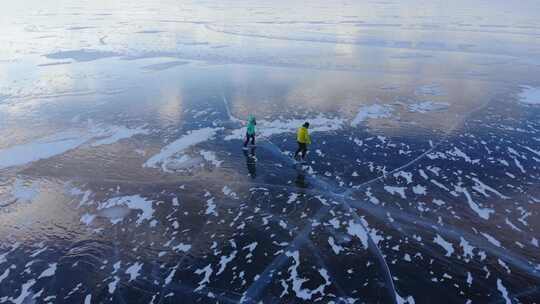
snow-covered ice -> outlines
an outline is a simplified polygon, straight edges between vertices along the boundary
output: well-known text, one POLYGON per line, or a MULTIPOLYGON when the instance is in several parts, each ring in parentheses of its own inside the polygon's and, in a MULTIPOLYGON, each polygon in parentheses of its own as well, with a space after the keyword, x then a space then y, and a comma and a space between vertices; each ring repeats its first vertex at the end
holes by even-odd
MULTIPOLYGON (((198 129, 189 131, 189 132, 162 148, 160 152, 149 158, 144 164, 145 167, 152 167, 157 168, 161 167, 164 171, 168 171, 167 164, 172 160, 173 156, 183 153, 186 150, 191 147, 198 144, 212 139, 221 128, 210 128, 206 128, 198 129)), ((181 162, 187 161, 189 160, 189 156, 181 155, 181 162)))
POLYGON ((391 117, 392 113, 392 108, 386 105, 372 104, 374 105, 363 106, 359 108, 358 112, 351 122, 351 126, 355 127, 369 119, 376 119, 387 118, 391 117))
POLYGON ((132 129, 122 126, 111 126, 90 124, 87 131, 69 131, 61 132, 35 140, 30 142, 12 146, 4 149, 0 149, 0 169, 8 167, 25 165, 29 163, 59 155, 76 148, 93 139, 96 139, 90 144, 93 146, 108 145, 133 136, 139 134, 147 134, 148 132, 142 127, 132 129))
POLYGON ((429 101, 425 101, 416 103, 408 105, 409 112, 428 113, 426 112, 439 111, 445 110, 449 107, 449 103, 440 103, 429 101))
POLYGON ((522 90, 520 94, 519 93, 519 98, 522 103, 530 105, 539 105, 540 103, 540 87, 522 86, 522 90))
POLYGON ((14 146, 3 149, 0 150, 0 168, 24 165, 28 163, 58 155, 75 148, 87 141, 87 138, 81 136, 81 134, 70 132, 62 132, 28 143, 14 146))
POLYGON ((122 206, 127 208, 141 211, 138 215, 136 223, 141 224, 144 220, 149 221, 153 218, 154 210, 152 204, 153 202, 139 195, 133 195, 127 196, 114 197, 106 201, 99 204, 98 209, 104 211, 112 209, 112 208, 122 206))
MULTIPOLYGON (((257 125, 258 131, 262 136, 267 137, 289 133, 296 133, 297 129, 305 123, 306 121, 310 123, 310 132, 314 133, 317 132, 326 132, 340 130, 344 125, 344 120, 341 118, 330 118, 323 115, 319 115, 314 117, 307 117, 303 119, 275 120, 258 120, 257 125)), ((226 140, 239 139, 244 137, 246 131, 244 127, 239 129, 233 130, 231 134, 225 137, 226 140)))
POLYGON ((453 254, 454 250, 452 244, 448 242, 439 235, 437 235, 434 240, 434 242, 443 248, 446 252, 445 256, 450 256, 453 254))
POLYGON ((538 1, 418 1, 351 1, 347 2, 241 1, 125 1, 112 3, 28 0, 3 3, 0 24, 0 240, 0 303, 418 303, 442 299, 458 303, 534 303, 539 296, 540 274, 538 215, 540 168, 540 83, 538 1), (307 120, 311 137, 305 166, 296 165, 291 158, 298 147, 295 132, 307 120), (257 145, 241 150, 249 114, 257 117, 257 145))
POLYGON ((54 276, 57 268, 57 263, 51 263, 53 264, 49 264, 49 268, 48 268, 41 273, 38 277, 38 279, 54 276))

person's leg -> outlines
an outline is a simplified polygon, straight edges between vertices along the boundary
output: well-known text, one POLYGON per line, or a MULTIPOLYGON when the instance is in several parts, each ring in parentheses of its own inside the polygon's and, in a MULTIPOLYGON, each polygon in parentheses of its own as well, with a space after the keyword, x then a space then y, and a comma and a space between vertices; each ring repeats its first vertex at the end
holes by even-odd
POLYGON ((250 137, 246 132, 246 137, 244 143, 244 148, 245 146, 246 148, 249 141, 249 137, 250 137))
POLYGON ((302 150, 302 145, 299 141, 298 143, 298 147, 295 153, 294 158, 296 159, 298 155, 302 150))
POLYGON ((251 137, 251 144, 254 145, 255 145, 255 134, 252 134, 251 137))
POLYGON ((305 159, 307 152, 307 144, 303 144, 302 147, 302 160, 306 160, 305 159))

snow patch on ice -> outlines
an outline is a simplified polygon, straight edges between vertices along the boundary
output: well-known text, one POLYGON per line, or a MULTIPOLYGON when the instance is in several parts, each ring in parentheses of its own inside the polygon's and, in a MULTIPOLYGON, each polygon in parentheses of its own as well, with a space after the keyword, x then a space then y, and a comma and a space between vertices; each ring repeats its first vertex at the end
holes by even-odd
POLYGON ((299 252, 295 251, 291 252, 287 251, 286 254, 287 257, 293 257, 294 264, 289 267, 290 276, 289 280, 292 281, 292 289, 295 293, 297 297, 303 300, 311 300, 313 296, 317 294, 324 295, 324 289, 331 284, 330 279, 326 270, 327 269, 319 269, 319 273, 326 282, 315 289, 311 290, 306 288, 302 288, 302 284, 310 280, 301 277, 298 272, 298 268, 300 265, 299 252))
POLYGON ((136 222, 138 226, 140 224, 145 220, 151 220, 154 212, 152 205, 152 201, 144 198, 139 195, 133 195, 131 196, 124 196, 111 198, 104 202, 99 204, 97 210, 104 210, 115 207, 120 206, 124 206, 130 209, 139 210, 141 211, 136 222))
POLYGON ((351 122, 351 126, 356 127, 361 123, 369 119, 373 119, 386 118, 390 117, 392 113, 392 108, 386 105, 373 104, 373 105, 364 106, 360 107, 356 116, 351 122))
POLYGON ((420 96, 430 95, 431 96, 440 96, 444 95, 444 94, 440 85, 436 84, 430 84, 426 85, 420 86, 415 89, 415 95, 420 96))
POLYGON ((452 244, 448 242, 439 235, 437 234, 438 235, 434 238, 434 242, 445 249, 446 253, 445 256, 449 257, 450 256, 451 256, 454 251, 452 244))
POLYGON ((113 281, 108 284, 108 290, 110 294, 114 294, 115 291, 118 283, 119 283, 120 280, 118 276, 115 276, 113 281))
POLYGON ((343 247, 336 244, 334 238, 331 236, 329 236, 328 241, 329 244, 336 255, 340 253, 340 252, 344 250, 344 248, 343 247))
POLYGON ((36 282, 36 280, 32 279, 30 279, 30 280, 23 284, 22 284, 21 288, 21 292, 19 296, 16 298, 10 298, 11 302, 15 304, 20 304, 25 303, 25 299, 31 295, 30 289, 36 282))
POLYGON ((88 213, 86 213, 80 218, 80 222, 81 222, 87 225, 90 225, 92 221, 93 221, 96 216, 88 213))
POLYGON ((252 243, 247 245, 241 248, 244 250, 248 250, 250 252, 246 255, 246 259, 249 259, 253 257, 253 252, 256 248, 258 244, 258 242, 254 242, 252 243))
POLYGON ((91 199, 90 201, 90 196, 92 195, 92 191, 88 190, 84 191, 76 187, 69 187, 69 189, 67 191, 68 194, 72 196, 82 196, 78 204, 78 207, 80 207, 84 205, 92 203, 91 199))
POLYGON ((218 167, 220 167, 223 162, 223 161, 218 160, 218 159, 215 152, 211 151, 201 150, 200 153, 204 159, 208 162, 210 162, 213 166, 218 167))
POLYGON ((427 194, 426 190, 427 188, 423 186, 419 185, 417 185, 413 187, 413 192, 418 195, 425 195, 427 194))
POLYGON ((491 213, 495 213, 493 209, 485 208, 480 207, 477 203, 473 201, 471 196, 467 190, 467 189, 458 185, 459 186, 455 186, 455 191, 463 193, 466 197, 468 203, 471 209, 475 212, 482 218, 486 220, 488 220, 490 216, 491 213))
POLYGON ((165 285, 167 285, 171 283, 174 276, 177 270, 178 266, 179 265, 176 265, 169 274, 165 280, 165 285))
POLYGON ((393 195, 397 193, 398 194, 399 194, 401 198, 406 199, 405 192, 405 187, 388 186, 384 186, 384 189, 388 192, 393 195))
POLYGON ((474 257, 474 251, 473 253, 474 247, 469 244, 467 240, 462 237, 460 237, 460 248, 461 246, 463 250, 463 254, 466 260, 471 259, 474 257))
POLYGON ((96 125, 90 133, 95 134, 95 137, 106 137, 96 141, 91 144, 93 146, 107 145, 115 143, 123 139, 129 138, 136 135, 141 134, 149 134, 149 130, 148 132, 143 125, 142 127, 130 128, 123 126, 114 126, 100 125, 96 125))
POLYGON ((210 282, 210 276, 211 276, 213 271, 210 263, 207 266, 201 269, 199 269, 195 270, 195 273, 199 275, 204 274, 204 276, 202 280, 200 281, 198 285, 200 285, 193 291, 199 291, 203 289, 206 285, 206 284, 210 282))
POLYGON ((503 284, 501 280, 502 279, 497 279, 497 288, 498 290, 502 295, 504 299, 506 304, 512 304, 512 302, 508 296, 508 292, 506 288, 503 284))
POLYGON ((475 182, 475 186, 472 187, 474 190, 482 194, 486 197, 490 197, 487 191, 491 192, 503 199, 508 199, 510 198, 502 194, 493 188, 485 184, 477 178, 473 176, 472 180, 475 182))
MULTIPOLYGON (((182 154, 188 149, 193 146, 212 139, 218 131, 222 130, 223 128, 207 128, 192 130, 171 143, 162 148, 161 151, 150 158, 145 162, 143 166, 157 168, 161 165, 162 170, 168 172, 167 163, 172 160, 175 155, 182 154)), ((186 160, 190 159, 186 155, 186 160)))
POLYGON ((149 134, 143 127, 133 128, 129 128, 122 126, 114 126, 102 124, 95 124, 89 120, 88 126, 88 130, 74 130, 61 132, 35 140, 30 142, 9 147, 0 150, 0 169, 13 166, 18 166, 59 155, 79 147, 85 143, 95 139, 97 140, 90 145, 94 146, 105 145, 114 143, 122 139, 128 138, 138 134, 149 134))
POLYGON ((287 204, 290 204, 294 202, 298 199, 299 195, 296 193, 291 193, 290 192, 289 197, 287 201, 287 204))
POLYGON ((400 171, 393 174, 393 176, 397 178, 397 177, 401 177, 405 179, 407 182, 407 184, 409 184, 413 182, 413 177, 412 173, 404 171, 400 171))
POLYGON ((179 245, 172 247, 173 250, 179 252, 177 251, 188 252, 192 247, 192 245, 180 243, 179 245))
POLYGON ((449 108, 449 104, 447 103, 439 102, 427 101, 423 101, 421 102, 420 102, 408 105, 408 110, 411 112, 421 113, 425 113, 445 110, 449 108))
POLYGON ((519 95, 520 101, 525 104, 532 105, 540 105, 540 87, 522 86, 522 90, 520 94, 519 95))
POLYGON ((130 282, 136 279, 139 275, 139 273, 142 268, 143 264, 138 262, 136 262, 128 268, 127 268, 125 272, 127 275, 128 273, 130 277, 129 282, 130 282))
POLYGON ((10 270, 10 268, 7 268, 2 274, 1 276, 0 274, 0 283, 9 276, 10 270))
POLYGON ((38 278, 39 279, 46 277, 54 276, 55 273, 57 268, 57 263, 51 263, 50 265, 49 263, 49 268, 48 268, 42 272, 38 278))
POLYGON ((30 163, 39 160, 62 154, 79 146, 89 140, 77 132, 61 132, 56 134, 31 142, 10 147, 0 150, 0 169, 13 166, 18 166, 30 163))
POLYGON ((456 147, 455 146, 453 150, 446 151, 447 154, 457 157, 459 157, 463 158, 466 162, 474 164, 478 163, 478 160, 473 160, 466 154, 463 151, 456 147))
POLYGON ((235 192, 229 187, 225 185, 222 189, 223 194, 225 194, 225 195, 235 199, 238 199, 238 196, 236 192, 235 192))
POLYGON ((359 238, 365 250, 366 249, 368 248, 368 233, 361 224, 357 224, 352 220, 350 220, 347 229, 347 233, 351 235, 351 236, 355 236, 359 238))
POLYGON ((236 256, 237 252, 235 249, 229 256, 221 256, 219 264, 220 264, 220 268, 216 274, 216 275, 220 275, 226 268, 227 264, 233 260, 236 256))
POLYGON ((214 198, 211 198, 207 200, 207 210, 206 208, 205 214, 210 215, 218 216, 218 214, 216 211, 216 205, 214 201, 214 198))
POLYGON ((480 234, 486 238, 490 243, 498 247, 501 247, 501 243, 493 237, 490 235, 486 233, 481 232, 480 234))
POLYGON ((16 179, 11 190, 11 194, 12 198, 18 201, 23 202, 32 202, 39 194, 39 183, 33 182, 26 182, 20 179, 16 179))
POLYGON ((399 304, 415 304, 415 301, 413 297, 411 296, 405 297, 407 298, 403 298, 398 294, 396 292, 396 303, 399 304))

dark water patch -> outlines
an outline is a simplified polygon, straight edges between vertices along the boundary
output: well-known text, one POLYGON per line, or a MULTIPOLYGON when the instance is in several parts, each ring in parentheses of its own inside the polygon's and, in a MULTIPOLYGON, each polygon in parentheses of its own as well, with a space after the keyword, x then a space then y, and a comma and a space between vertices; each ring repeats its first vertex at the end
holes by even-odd
POLYGON ((138 31, 135 33, 140 34, 152 34, 161 33, 165 31, 157 30, 144 30, 142 31, 138 31))
POLYGON ((160 71, 172 68, 177 66, 184 65, 188 64, 190 62, 184 61, 170 61, 172 62, 167 62, 149 65, 142 67, 143 69, 147 70, 156 71, 160 71))
POLYGON ((80 30, 91 29, 96 27, 90 26, 74 26, 66 28, 66 30, 76 31, 80 30))
POLYGON ((48 66, 63 65, 70 64, 73 62, 67 61, 63 61, 59 62, 56 62, 40 64, 38 66, 44 67, 48 66))
POLYGON ((52 59, 72 59, 81 62, 85 62, 97 60, 105 58, 115 57, 122 56, 118 53, 109 51, 104 51, 88 49, 82 49, 78 50, 61 51, 44 55, 46 57, 52 59))

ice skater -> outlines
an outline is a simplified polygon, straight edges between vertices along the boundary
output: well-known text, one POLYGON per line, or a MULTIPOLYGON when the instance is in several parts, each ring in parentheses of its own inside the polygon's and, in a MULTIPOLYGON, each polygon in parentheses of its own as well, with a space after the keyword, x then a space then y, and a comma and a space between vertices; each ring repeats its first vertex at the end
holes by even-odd
POLYGON ((246 140, 245 138, 243 149, 245 150, 249 149, 247 147, 250 140, 251 138, 251 145, 255 145, 256 122, 256 120, 254 116, 253 115, 249 115, 248 119, 246 135, 246 140))
POLYGON ((307 151, 307 146, 311 143, 311 139, 308 130, 309 126, 309 122, 305 122, 298 130, 297 132, 297 136, 298 148, 294 156, 295 160, 299 160, 298 156, 301 152, 301 161, 299 162, 305 162, 307 151))

